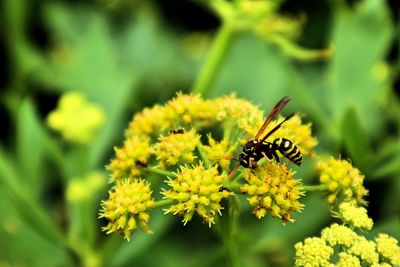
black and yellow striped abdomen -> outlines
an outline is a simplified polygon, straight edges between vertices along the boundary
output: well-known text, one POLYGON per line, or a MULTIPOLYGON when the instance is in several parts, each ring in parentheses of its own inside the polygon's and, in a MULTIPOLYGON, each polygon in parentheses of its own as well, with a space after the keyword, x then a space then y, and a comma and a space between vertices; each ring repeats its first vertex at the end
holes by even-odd
POLYGON ((298 147, 291 141, 285 138, 278 138, 274 140, 273 145, 274 149, 278 150, 279 152, 287 158, 294 163, 299 166, 301 166, 302 162, 302 156, 300 151, 298 147))

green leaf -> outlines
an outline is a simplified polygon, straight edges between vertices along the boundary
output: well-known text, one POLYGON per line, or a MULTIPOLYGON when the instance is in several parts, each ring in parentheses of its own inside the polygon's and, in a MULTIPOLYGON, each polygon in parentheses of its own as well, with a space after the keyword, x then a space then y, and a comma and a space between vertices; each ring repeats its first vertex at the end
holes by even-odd
POLYGON ((49 241, 45 236, 39 235, 37 231, 20 216, 17 210, 15 210, 15 204, 9 196, 8 188, 0 186, 0 209, 0 223, 3 227, 0 228, 0 240, 2 247, 0 254, 1 259, 3 264, 11 265, 42 266, 74 266, 70 260, 69 255, 63 246, 55 245, 55 243, 49 241))
POLYGON ((32 193, 41 191, 37 189, 41 186, 41 182, 49 175, 45 171, 45 159, 49 160, 50 159, 61 164, 61 152, 54 142, 46 132, 31 101, 25 98, 20 105, 17 117, 16 136, 16 147, 18 163, 18 171, 21 176, 20 178, 23 179, 24 186, 32 192, 32 193))
POLYGON ((374 158, 374 152, 373 152, 369 141, 367 132, 361 124, 360 117, 356 110, 355 106, 350 106, 347 110, 343 117, 342 122, 341 130, 342 136, 347 153, 348 152, 352 162, 366 173, 369 173, 374 164, 373 162, 374 158))
POLYGON ((326 104, 333 116, 332 123, 338 122, 347 110, 349 105, 355 105, 357 110, 361 116, 362 125, 366 126, 369 132, 379 129, 378 125, 381 121, 381 113, 379 109, 379 99, 384 97, 385 92, 384 89, 387 82, 387 75, 379 75, 379 69, 386 68, 384 63, 387 50, 390 44, 390 37, 392 33, 392 29, 389 15, 384 1, 376 0, 368 0, 359 2, 354 11, 343 9, 338 10, 334 26, 332 40, 335 50, 328 69, 329 88, 325 91, 325 98, 326 104))
POLYGON ((176 216, 172 216, 163 214, 161 210, 155 210, 150 222, 151 222, 151 226, 154 232, 151 236, 139 231, 135 232, 132 238, 129 243, 125 240, 123 240, 120 246, 110 246, 109 248, 113 253, 105 252, 105 255, 112 255, 112 258, 106 260, 112 263, 105 265, 112 266, 124 266, 128 264, 134 262, 135 257, 140 257, 146 250, 151 248, 154 244, 162 238, 165 233, 169 228, 176 216))
POLYGON ((58 5, 49 5, 46 13, 49 25, 58 36, 67 51, 63 51, 61 46, 55 48, 66 54, 53 59, 49 67, 52 71, 42 78, 52 82, 55 86, 67 91, 82 91, 87 97, 89 101, 99 104, 106 114, 106 123, 90 146, 90 158, 91 166, 98 166, 106 152, 111 146, 110 141, 121 128, 122 114, 124 108, 128 103, 129 97, 135 89, 138 74, 133 70, 120 63, 122 57, 114 40, 116 36, 112 36, 105 17, 102 13, 83 8, 81 9, 58 5))
POLYGON ((53 244, 64 245, 65 239, 55 223, 48 215, 38 203, 35 198, 31 195, 31 191, 26 190, 25 185, 18 175, 17 166, 4 151, 0 147, 0 180, 7 189, 8 194, 12 200, 14 205, 24 222, 28 224, 39 234, 53 244))

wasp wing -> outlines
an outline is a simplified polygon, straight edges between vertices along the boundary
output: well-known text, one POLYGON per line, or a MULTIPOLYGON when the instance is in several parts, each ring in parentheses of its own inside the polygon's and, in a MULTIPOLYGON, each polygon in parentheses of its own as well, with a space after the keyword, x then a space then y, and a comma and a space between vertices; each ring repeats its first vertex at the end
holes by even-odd
POLYGON ((282 124, 294 116, 294 113, 292 114, 287 117, 281 122, 272 129, 261 139, 259 143, 261 144, 264 141, 275 132, 280 128, 282 124))
MULTIPOLYGON (((290 100, 291 98, 287 96, 286 96, 282 98, 274 107, 257 133, 252 139, 255 140, 259 138, 263 133, 268 125, 276 116, 290 100)), ((264 141, 267 138, 263 138, 264 141)), ((276 128, 275 132, 277 130, 276 128)))

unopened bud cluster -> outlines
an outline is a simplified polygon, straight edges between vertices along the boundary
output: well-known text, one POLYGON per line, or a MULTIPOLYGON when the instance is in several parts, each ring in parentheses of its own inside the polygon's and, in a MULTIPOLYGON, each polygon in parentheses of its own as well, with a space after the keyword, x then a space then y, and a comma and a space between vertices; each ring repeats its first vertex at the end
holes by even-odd
POLYGON ((373 221, 368 217, 364 208, 357 207, 354 203, 343 202, 339 207, 339 216, 335 215, 341 219, 344 224, 334 224, 322 230, 320 237, 313 237, 307 238, 302 242, 295 244, 296 254, 296 258, 295 262, 296 266, 348 266, 352 267, 361 266, 400 266, 400 248, 397 240, 386 234, 379 234, 374 240, 370 240, 365 237, 360 230, 371 230, 373 221))

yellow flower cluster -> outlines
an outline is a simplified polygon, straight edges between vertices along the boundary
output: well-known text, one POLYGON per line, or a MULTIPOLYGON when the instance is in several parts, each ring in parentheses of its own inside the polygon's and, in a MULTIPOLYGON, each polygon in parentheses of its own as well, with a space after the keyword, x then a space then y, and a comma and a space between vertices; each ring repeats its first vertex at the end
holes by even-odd
POLYGON ((167 166, 172 166, 177 164, 178 162, 182 164, 187 163, 193 163, 196 158, 194 151, 200 143, 200 136, 193 129, 190 131, 185 131, 181 133, 172 133, 166 136, 160 138, 160 142, 154 145, 154 152, 156 156, 159 161, 159 165, 163 168, 167 166))
POLYGON ((220 165, 223 170, 227 170, 229 167, 231 162, 229 159, 233 154, 236 150, 236 146, 230 146, 230 143, 226 140, 225 139, 219 142, 218 142, 211 137, 211 135, 208 135, 208 141, 209 145, 203 145, 202 147, 203 151, 207 154, 207 157, 209 161, 212 165, 220 165))
POLYGON ((329 261, 331 256, 333 255, 334 251, 331 247, 326 244, 325 240, 315 237, 304 239, 304 243, 300 242, 295 245, 296 252, 296 256, 295 265, 298 266, 314 267, 325 266, 329 266, 329 261))
POLYGON ((203 99, 198 95, 190 95, 178 94, 175 98, 163 105, 156 105, 152 108, 147 108, 135 115, 130 124, 126 133, 128 137, 133 135, 157 137, 162 133, 181 127, 186 129, 199 128, 213 124, 215 120, 217 112, 216 107, 213 103, 213 101, 203 99))
MULTIPOLYGON (((157 201, 157 206, 166 205, 165 212, 183 216, 185 225, 197 213, 209 225, 213 224, 216 216, 223 209, 221 201, 240 191, 246 195, 258 219, 269 213, 285 222, 293 222, 292 213, 301 211, 303 205, 298 201, 303 194, 299 188, 300 183, 293 178, 294 172, 289 170, 286 166, 272 162, 261 160, 258 167, 250 174, 248 169, 240 168, 234 181, 229 181, 227 177, 232 165, 231 158, 237 157, 240 152, 239 139, 254 136, 264 122, 263 112, 248 101, 238 98, 234 95, 220 97, 213 100, 204 100, 198 95, 178 94, 175 98, 165 104, 147 108, 134 116, 125 133, 126 138, 122 146, 115 149, 115 156, 107 167, 111 174, 111 180, 115 186, 110 192, 109 199, 104 202, 101 216, 110 221, 105 229, 109 232, 120 232, 126 237, 131 235, 138 222, 145 226, 149 217, 147 211, 155 205, 151 197, 150 185, 138 178, 145 178, 148 172, 170 178, 164 183, 155 183, 166 199, 157 201), (137 209, 137 213, 128 212, 126 206, 142 203, 135 205, 145 210, 137 209), (140 200, 145 198, 151 205, 145 205, 140 200), (170 189, 164 189, 165 183, 169 185, 170 189), (252 179, 242 179, 250 175, 252 179), (191 164, 189 168, 186 164, 191 164)), ((311 133, 310 126, 302 124, 300 116, 296 115, 285 124, 273 136, 289 138, 300 147, 305 156, 311 155, 316 142, 311 133)), ((278 122, 272 121, 265 133, 278 122)))
POLYGON ((321 233, 321 238, 327 241, 330 245, 335 246, 344 246, 348 247, 352 246, 357 239, 358 239, 358 235, 351 229, 346 226, 335 223, 335 224, 332 225, 323 229, 321 233))
POLYGON ((303 207, 299 200, 304 193, 299 189, 300 182, 294 179, 292 171, 288 171, 284 165, 273 163, 275 162, 268 162, 260 168, 254 169, 254 174, 248 174, 245 184, 241 186, 241 193, 248 195, 249 204, 254 207, 254 213, 259 220, 269 212, 271 216, 280 218, 284 222, 288 221, 293 222, 292 212, 300 212, 303 207))
POLYGON ((148 137, 132 136, 125 141, 123 147, 119 148, 115 148, 115 157, 107 167, 111 171, 112 175, 111 177, 114 181, 118 181, 126 179, 131 179, 139 177, 143 173, 143 168, 147 166, 150 157, 153 150, 150 144, 150 140, 148 137))
POLYGON ((109 197, 106 201, 102 201, 102 209, 100 213, 100 218, 106 218, 108 221, 108 225, 102 229, 107 232, 107 234, 114 232, 118 232, 129 240, 134 230, 139 226, 145 233, 151 233, 148 223, 150 217, 149 210, 155 207, 155 202, 152 196, 152 192, 148 183, 136 178, 135 180, 126 180, 116 184, 113 190, 109 192, 109 197))
MULTIPOLYGON (((321 237, 315 237, 311 240, 317 239, 324 246, 320 248, 313 246, 306 247, 302 242, 295 244, 296 254, 296 266, 377 266, 400 266, 400 248, 396 239, 385 234, 380 234, 375 238, 375 242, 359 234, 354 230, 363 228, 370 230, 369 226, 372 226, 372 221, 369 217, 355 221, 360 223, 354 223, 353 216, 351 220, 345 219, 342 215, 340 218, 345 223, 349 223, 356 229, 352 229, 344 225, 334 224, 322 230, 321 237), (319 259, 314 256, 320 254, 319 249, 323 251, 327 250, 325 246, 331 247, 333 253, 330 254, 328 258, 319 259)), ((338 209, 347 209, 346 212, 357 209, 355 206, 347 207, 344 202, 338 209), (342 207, 344 204, 345 208, 342 207)), ((355 215, 359 214, 362 218, 365 216, 364 211, 355 211, 355 215)), ((309 239, 308 237, 305 242, 309 239)))
POLYGON ((361 207, 357 207, 354 202, 344 202, 339 205, 339 213, 341 218, 344 223, 349 224, 357 228, 363 228, 367 230, 371 230, 373 223, 372 219, 369 218, 367 214, 367 210, 365 208, 361 207))
POLYGON ((49 127, 61 133, 64 139, 75 143, 86 144, 90 142, 94 137, 96 132, 103 124, 106 116, 100 106, 88 102, 82 94, 78 92, 71 92, 63 95, 59 101, 57 109, 49 113, 47 120, 49 127))
POLYGON ((250 102, 243 99, 238 98, 233 94, 227 96, 223 96, 213 101, 214 106, 216 106, 218 111, 217 116, 217 120, 223 123, 232 124, 232 126, 236 127, 244 133, 254 136, 263 123, 263 112, 258 108, 250 102))
POLYGON ((380 234, 375 238, 377 245, 377 250, 381 256, 388 260, 393 266, 400 266, 400 246, 398 245, 398 241, 394 238, 386 234, 380 234))
POLYGON ((165 212, 183 216, 183 220, 184 224, 191 220, 195 212, 202 217, 209 226, 214 223, 214 218, 217 213, 221 215, 221 200, 229 197, 232 193, 227 190, 223 187, 223 182, 226 176, 218 174, 217 166, 210 168, 206 168, 202 165, 196 165, 198 166, 186 167, 182 167, 174 179, 169 178, 168 183, 170 189, 163 192, 164 197, 172 202, 172 204, 169 208, 165 209, 165 212))
POLYGON ((328 190, 330 193, 327 199, 329 204, 334 205, 339 197, 343 201, 350 201, 355 200, 358 204, 365 205, 366 203, 364 197, 368 194, 368 190, 363 187, 364 176, 360 173, 358 169, 354 168, 348 161, 331 158, 328 160, 319 162, 317 169, 320 173, 320 182, 326 185, 328 190))
POLYGON ((337 263, 333 266, 340 267, 361 267, 361 264, 359 258, 353 255, 349 254, 345 252, 340 252, 339 255, 339 259, 337 263))
POLYGON ((81 204, 81 203, 89 200, 93 198, 99 190, 101 190, 106 184, 106 179, 104 175, 100 172, 93 172, 85 177, 81 178, 82 177, 72 179, 68 184, 66 192, 66 198, 69 203, 81 204))

